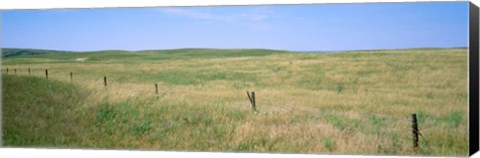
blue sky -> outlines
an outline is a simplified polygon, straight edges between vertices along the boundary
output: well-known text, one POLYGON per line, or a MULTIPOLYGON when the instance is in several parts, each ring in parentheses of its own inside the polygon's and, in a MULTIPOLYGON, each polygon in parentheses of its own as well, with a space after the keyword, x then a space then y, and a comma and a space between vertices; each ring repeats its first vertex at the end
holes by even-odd
POLYGON ((468 47, 468 2, 429 2, 425 3, 387 3, 291 5, 237 6, 136 8, 84 9, 26 10, 13 10, 1 11, 1 48, 28 48, 81 51, 106 50, 138 50, 188 48, 261 48, 300 51, 323 51, 377 49, 415 48, 422 47, 468 47))

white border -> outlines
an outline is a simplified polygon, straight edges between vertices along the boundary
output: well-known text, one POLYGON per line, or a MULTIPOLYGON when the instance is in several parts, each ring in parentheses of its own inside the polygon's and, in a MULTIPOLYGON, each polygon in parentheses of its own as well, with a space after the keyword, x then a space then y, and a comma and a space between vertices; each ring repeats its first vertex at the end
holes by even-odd
MULTIPOLYGON (((341 3, 359 3, 382 2, 432 2, 427 0, 244 0, 240 1, 226 0, 164 0, 160 1, 156 0, 137 0, 133 1, 129 0, 0 0, 0 10, 25 9, 45 9, 68 8, 107 8, 130 7, 144 7, 167 6, 207 6, 230 5, 257 5, 280 4, 304 4, 341 3)), ((181 157, 227 157, 231 158, 242 157, 260 157, 264 158, 271 157, 279 158, 288 157, 328 157, 333 157, 337 158, 342 157, 352 158, 365 157, 412 157, 410 156, 373 156, 351 155, 327 155, 293 154, 280 154, 258 153, 241 153, 197 152, 178 152, 156 151, 139 151, 117 150, 91 150, 69 149, 43 149, 21 148, 0 148, 0 157, 4 158, 17 157, 23 158, 26 157, 46 157, 50 158, 59 157, 102 157, 148 157, 172 157, 176 158, 181 157)), ((466 1, 464 0, 433 0, 436 1, 466 1)), ((470 0, 474 3, 478 6, 480 0, 470 0)), ((472 156, 480 158, 480 154, 478 153, 472 156)))
POLYGON ((95 157, 104 158, 109 157, 134 158, 159 158, 157 157, 166 158, 193 157, 198 158, 217 158, 221 157, 236 158, 254 157, 267 158, 319 158, 317 157, 326 158, 360 158, 373 157, 377 158, 381 157, 404 158, 423 158, 418 156, 413 157, 409 156, 373 156, 351 155, 325 155, 303 154, 283 154, 261 153, 232 153, 210 152, 184 152, 162 151, 140 151, 118 150, 90 150, 68 149, 33 149, 11 148, 0 148, 0 156, 3 158, 12 158, 43 157, 53 158, 58 157, 79 158, 83 158, 87 157, 90 158, 95 157))

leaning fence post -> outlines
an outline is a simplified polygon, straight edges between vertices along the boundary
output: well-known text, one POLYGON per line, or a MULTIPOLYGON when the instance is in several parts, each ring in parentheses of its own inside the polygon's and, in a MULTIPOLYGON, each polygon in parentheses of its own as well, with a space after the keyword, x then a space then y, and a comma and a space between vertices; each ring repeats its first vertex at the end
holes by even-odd
POLYGON ((48 80, 48 69, 45 69, 46 80, 47 78, 48 80))
POLYGON ((247 96, 251 104, 252 104, 252 100, 250 94, 249 90, 248 92, 247 90, 247 96))
POLYGON ((418 139, 419 141, 418 137, 419 133, 418 127, 417 118, 415 113, 413 113, 411 117, 412 117, 412 126, 413 142, 413 147, 416 148, 418 147, 418 139))
POLYGON ((257 111, 256 107, 255 98, 255 93, 253 92, 248 92, 247 90, 247 95, 252 106, 253 111, 257 111))

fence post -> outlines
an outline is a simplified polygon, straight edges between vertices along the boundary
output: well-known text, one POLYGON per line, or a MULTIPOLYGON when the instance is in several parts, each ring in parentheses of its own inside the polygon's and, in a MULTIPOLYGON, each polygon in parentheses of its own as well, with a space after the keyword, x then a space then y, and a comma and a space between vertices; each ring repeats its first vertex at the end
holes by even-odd
POLYGON ((45 69, 46 80, 47 78, 48 80, 48 69, 45 69))
POLYGON ((70 74, 71 82, 73 82, 73 73, 71 71, 70 74))
POLYGON ((6 73, 8 74, 9 72, 8 66, 6 69, 6 73))
POLYGON ((16 74, 17 70, 16 72, 16 67, 14 70, 14 74, 16 74))
POLYGON ((257 111, 256 106, 255 93, 256 92, 251 92, 253 103, 252 104, 254 112, 255 111, 257 111))
POLYGON ((105 75, 104 77, 104 85, 106 88, 107 84, 107 79, 105 75))
POLYGON ((419 141, 418 137, 419 133, 418 126, 417 118, 415 113, 413 113, 411 117, 412 117, 412 126, 413 142, 413 146, 414 148, 418 148, 418 139, 419 141))
POLYGON ((107 85, 107 77, 105 76, 103 77, 104 85, 104 89, 106 93, 105 97, 104 98, 105 101, 109 102, 109 92, 108 94, 109 91, 107 85))
POLYGON ((29 66, 28 68, 28 72, 30 76, 31 75, 31 71, 29 66))
POLYGON ((155 92, 158 96, 158 85, 159 84, 155 83, 155 92))
POLYGON ((247 95, 252 106, 253 111, 257 111, 256 107, 255 98, 255 92, 248 92, 247 90, 247 95))

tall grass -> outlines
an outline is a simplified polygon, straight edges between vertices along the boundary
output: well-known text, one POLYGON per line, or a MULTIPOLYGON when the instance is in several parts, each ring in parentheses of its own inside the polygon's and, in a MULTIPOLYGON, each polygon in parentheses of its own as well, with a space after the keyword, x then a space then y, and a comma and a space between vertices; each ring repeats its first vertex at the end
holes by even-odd
POLYGON ((83 129, 79 126, 77 122, 82 117, 76 113, 81 109, 77 108, 83 104, 86 94, 78 91, 78 87, 58 81, 49 81, 36 77, 22 77, 2 74, 2 86, 3 100, 2 104, 3 118, 3 129, 2 133, 4 138, 4 144, 14 146, 35 146, 40 147, 54 145, 59 147, 76 145, 79 139, 83 129))
POLYGON ((363 154, 437 155, 464 156, 468 153, 467 86, 467 49, 448 49, 416 50, 405 50, 373 51, 319 54, 274 53, 275 51, 249 54, 242 51, 221 53, 227 50, 188 50, 168 52, 147 51, 134 53, 116 52, 99 53, 43 55, 3 59, 3 67, 17 68, 17 76, 4 75, 4 134, 5 146, 28 146, 136 149, 214 151, 363 154), (419 150, 412 149, 410 122, 410 113, 417 113, 422 136, 419 150), (258 113, 252 113, 245 90, 255 91, 258 113), (43 83, 33 92, 11 87, 35 85, 33 79, 43 83), (49 69, 49 81, 43 80, 45 67, 49 69), (29 75, 25 70, 32 67, 34 77, 19 77, 29 75), (103 76, 108 76, 108 87, 103 87, 103 76), (154 83, 159 83, 159 95, 155 94, 154 83), (74 73, 74 80, 70 83, 69 71, 74 73), (36 124, 44 124, 46 128, 36 129, 36 124), (43 116, 46 110, 56 115, 43 116), (58 89, 71 89, 71 91, 54 91, 58 89), (63 97, 49 98, 46 94, 63 97), (25 95, 32 100, 16 97, 25 95), (54 99, 65 100, 62 104, 54 99), (16 126, 20 122, 24 122, 22 126, 16 126), (38 136, 32 138, 32 133, 38 136), (36 111, 36 115, 29 114, 36 111))

